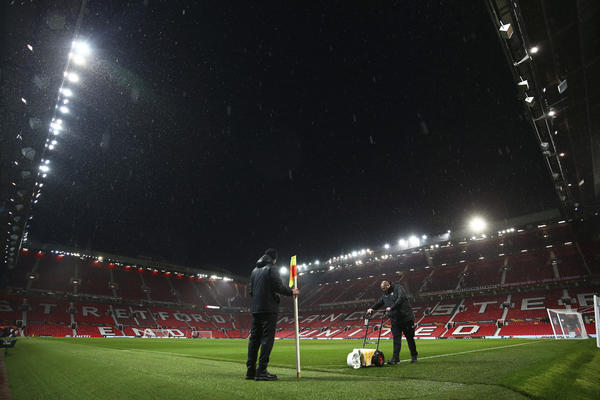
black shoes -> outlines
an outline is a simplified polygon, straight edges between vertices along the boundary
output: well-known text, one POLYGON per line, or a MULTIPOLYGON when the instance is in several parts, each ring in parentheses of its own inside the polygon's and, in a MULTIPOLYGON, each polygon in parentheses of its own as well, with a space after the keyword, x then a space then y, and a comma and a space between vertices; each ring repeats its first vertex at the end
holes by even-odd
POLYGON ((268 371, 264 370, 266 371, 258 372, 254 378, 257 381, 274 381, 278 379, 276 374, 270 374, 268 371))
POLYGON ((256 369, 254 368, 248 368, 247 371, 245 378, 246 380, 250 380, 255 379, 256 371, 256 369))
MULTIPOLYGON (((399 360, 394 358, 388 360, 387 364, 390 365, 395 365, 399 363, 399 360)), ((416 356, 415 356, 411 358, 411 363, 416 363, 418 361, 416 356)))

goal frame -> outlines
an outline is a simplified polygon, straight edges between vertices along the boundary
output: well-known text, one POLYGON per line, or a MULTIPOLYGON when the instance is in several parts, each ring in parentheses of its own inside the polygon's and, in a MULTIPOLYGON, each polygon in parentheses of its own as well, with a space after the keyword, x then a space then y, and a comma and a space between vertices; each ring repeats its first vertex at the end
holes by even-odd
POLYGON ((594 317, 595 321, 594 321, 596 329, 596 343, 598 348, 600 348, 600 296, 596 295, 595 294, 593 299, 594 309, 594 317))
POLYGON ((202 339, 213 339, 213 335, 211 330, 199 330, 195 331, 196 335, 195 338, 202 339))
POLYGON ((583 320, 582 314, 576 310, 568 309, 547 309, 548 318, 552 328, 555 339, 585 339, 589 338, 583 320), (581 328, 581 333, 580 337, 573 337, 568 335, 568 332, 566 333, 560 318, 558 318, 558 323, 560 327, 561 332, 557 332, 555 325, 552 318, 552 313, 566 315, 575 315, 578 321, 581 328))

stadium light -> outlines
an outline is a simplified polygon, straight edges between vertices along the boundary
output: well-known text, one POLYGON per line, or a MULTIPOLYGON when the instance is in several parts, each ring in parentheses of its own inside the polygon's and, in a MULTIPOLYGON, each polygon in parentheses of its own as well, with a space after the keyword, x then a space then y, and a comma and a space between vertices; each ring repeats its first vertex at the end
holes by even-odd
POLYGON ((514 62, 513 64, 514 66, 518 66, 525 62, 529 60, 531 60, 531 56, 528 54, 526 54, 522 59, 517 62, 514 62))
POLYGON ((524 100, 527 106, 532 107, 535 105, 535 98, 532 96, 526 95, 525 99, 524 100))
POLYGON ((49 171, 50 168, 46 165, 40 165, 39 168, 39 170, 45 173, 49 171))
POLYGON ((538 53, 539 49, 539 47, 537 46, 533 46, 535 47, 530 48, 530 50, 529 50, 531 54, 535 54, 538 53))
POLYGON ((86 62, 85 58, 81 55, 79 54, 70 53, 69 55, 74 64, 78 65, 79 66, 85 66, 86 62))
POLYGON ((66 97, 71 97, 73 94, 72 90, 68 88, 61 88, 60 91, 60 93, 64 95, 66 97))
POLYGON ((71 82, 75 83, 79 82, 80 79, 78 74, 71 72, 65 72, 65 77, 71 82))
POLYGON ((529 90, 529 87, 528 80, 523 80, 521 76, 520 78, 520 82, 517 85, 525 90, 529 90))
POLYGON ((81 41, 75 41, 72 43, 72 47, 75 53, 85 56, 89 55, 91 52, 91 50, 88 43, 81 41))
POLYGON ((420 241, 419 238, 413 235, 409 237, 409 243, 411 247, 417 247, 420 245, 420 241))
POLYGON ((65 106, 61 106, 60 108, 59 106, 59 111, 64 114, 70 113, 69 112, 69 108, 65 106))
POLYGON ((285 267, 281 267, 280 270, 280 274, 283 275, 287 272, 287 268, 285 267))
POLYGON ((473 217, 469 223, 469 226, 472 232, 477 233, 483 233, 487 228, 487 222, 482 218, 478 216, 474 217, 473 217))
POLYGON ((508 39, 510 39, 512 36, 514 31, 510 23, 505 24, 501 23, 500 22, 500 26, 499 30, 503 38, 508 39))
POLYGON ((390 246, 387 242, 385 245, 384 243, 384 247, 386 250, 390 248, 390 246))

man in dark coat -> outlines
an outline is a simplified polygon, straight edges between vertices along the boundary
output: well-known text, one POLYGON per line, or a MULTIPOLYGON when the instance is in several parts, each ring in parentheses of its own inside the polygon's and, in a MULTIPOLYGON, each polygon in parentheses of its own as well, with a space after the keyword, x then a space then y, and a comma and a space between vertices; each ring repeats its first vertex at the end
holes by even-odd
POLYGON ((299 294, 299 290, 286 287, 282 282, 274 266, 277 260, 277 251, 271 248, 266 250, 264 255, 257 261, 256 266, 252 272, 249 285, 249 291, 252 298, 252 323, 249 341, 246 379, 254 379, 260 381, 270 381, 277 380, 277 376, 268 372, 267 367, 271 351, 274 343, 278 310, 280 299, 279 295, 293 296, 299 294), (259 347, 260 349, 260 357, 257 369, 256 364, 259 347))
POLYGON ((402 333, 404 333, 411 355, 411 362, 417 362, 418 355, 414 338, 414 314, 406 296, 405 292, 400 285, 392 285, 387 281, 382 281, 381 287, 383 294, 377 302, 366 311, 370 314, 381 306, 386 306, 385 310, 389 313, 393 337, 393 356, 388 362, 388 364, 397 364, 399 361, 399 355, 401 348, 402 333))

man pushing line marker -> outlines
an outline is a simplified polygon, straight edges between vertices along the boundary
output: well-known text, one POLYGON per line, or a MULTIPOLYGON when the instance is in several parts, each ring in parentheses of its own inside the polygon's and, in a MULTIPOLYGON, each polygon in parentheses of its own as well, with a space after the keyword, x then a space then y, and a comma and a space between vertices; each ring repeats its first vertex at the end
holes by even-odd
POLYGON ((393 337, 393 356, 388 362, 389 365, 398 364, 401 345, 402 334, 404 333, 411 355, 411 362, 417 362, 418 355, 414 338, 414 315, 410 304, 403 289, 400 285, 392 285, 387 281, 382 281, 380 286, 383 294, 377 302, 366 311, 370 314, 381 306, 386 306, 385 310, 389 313, 393 337))

